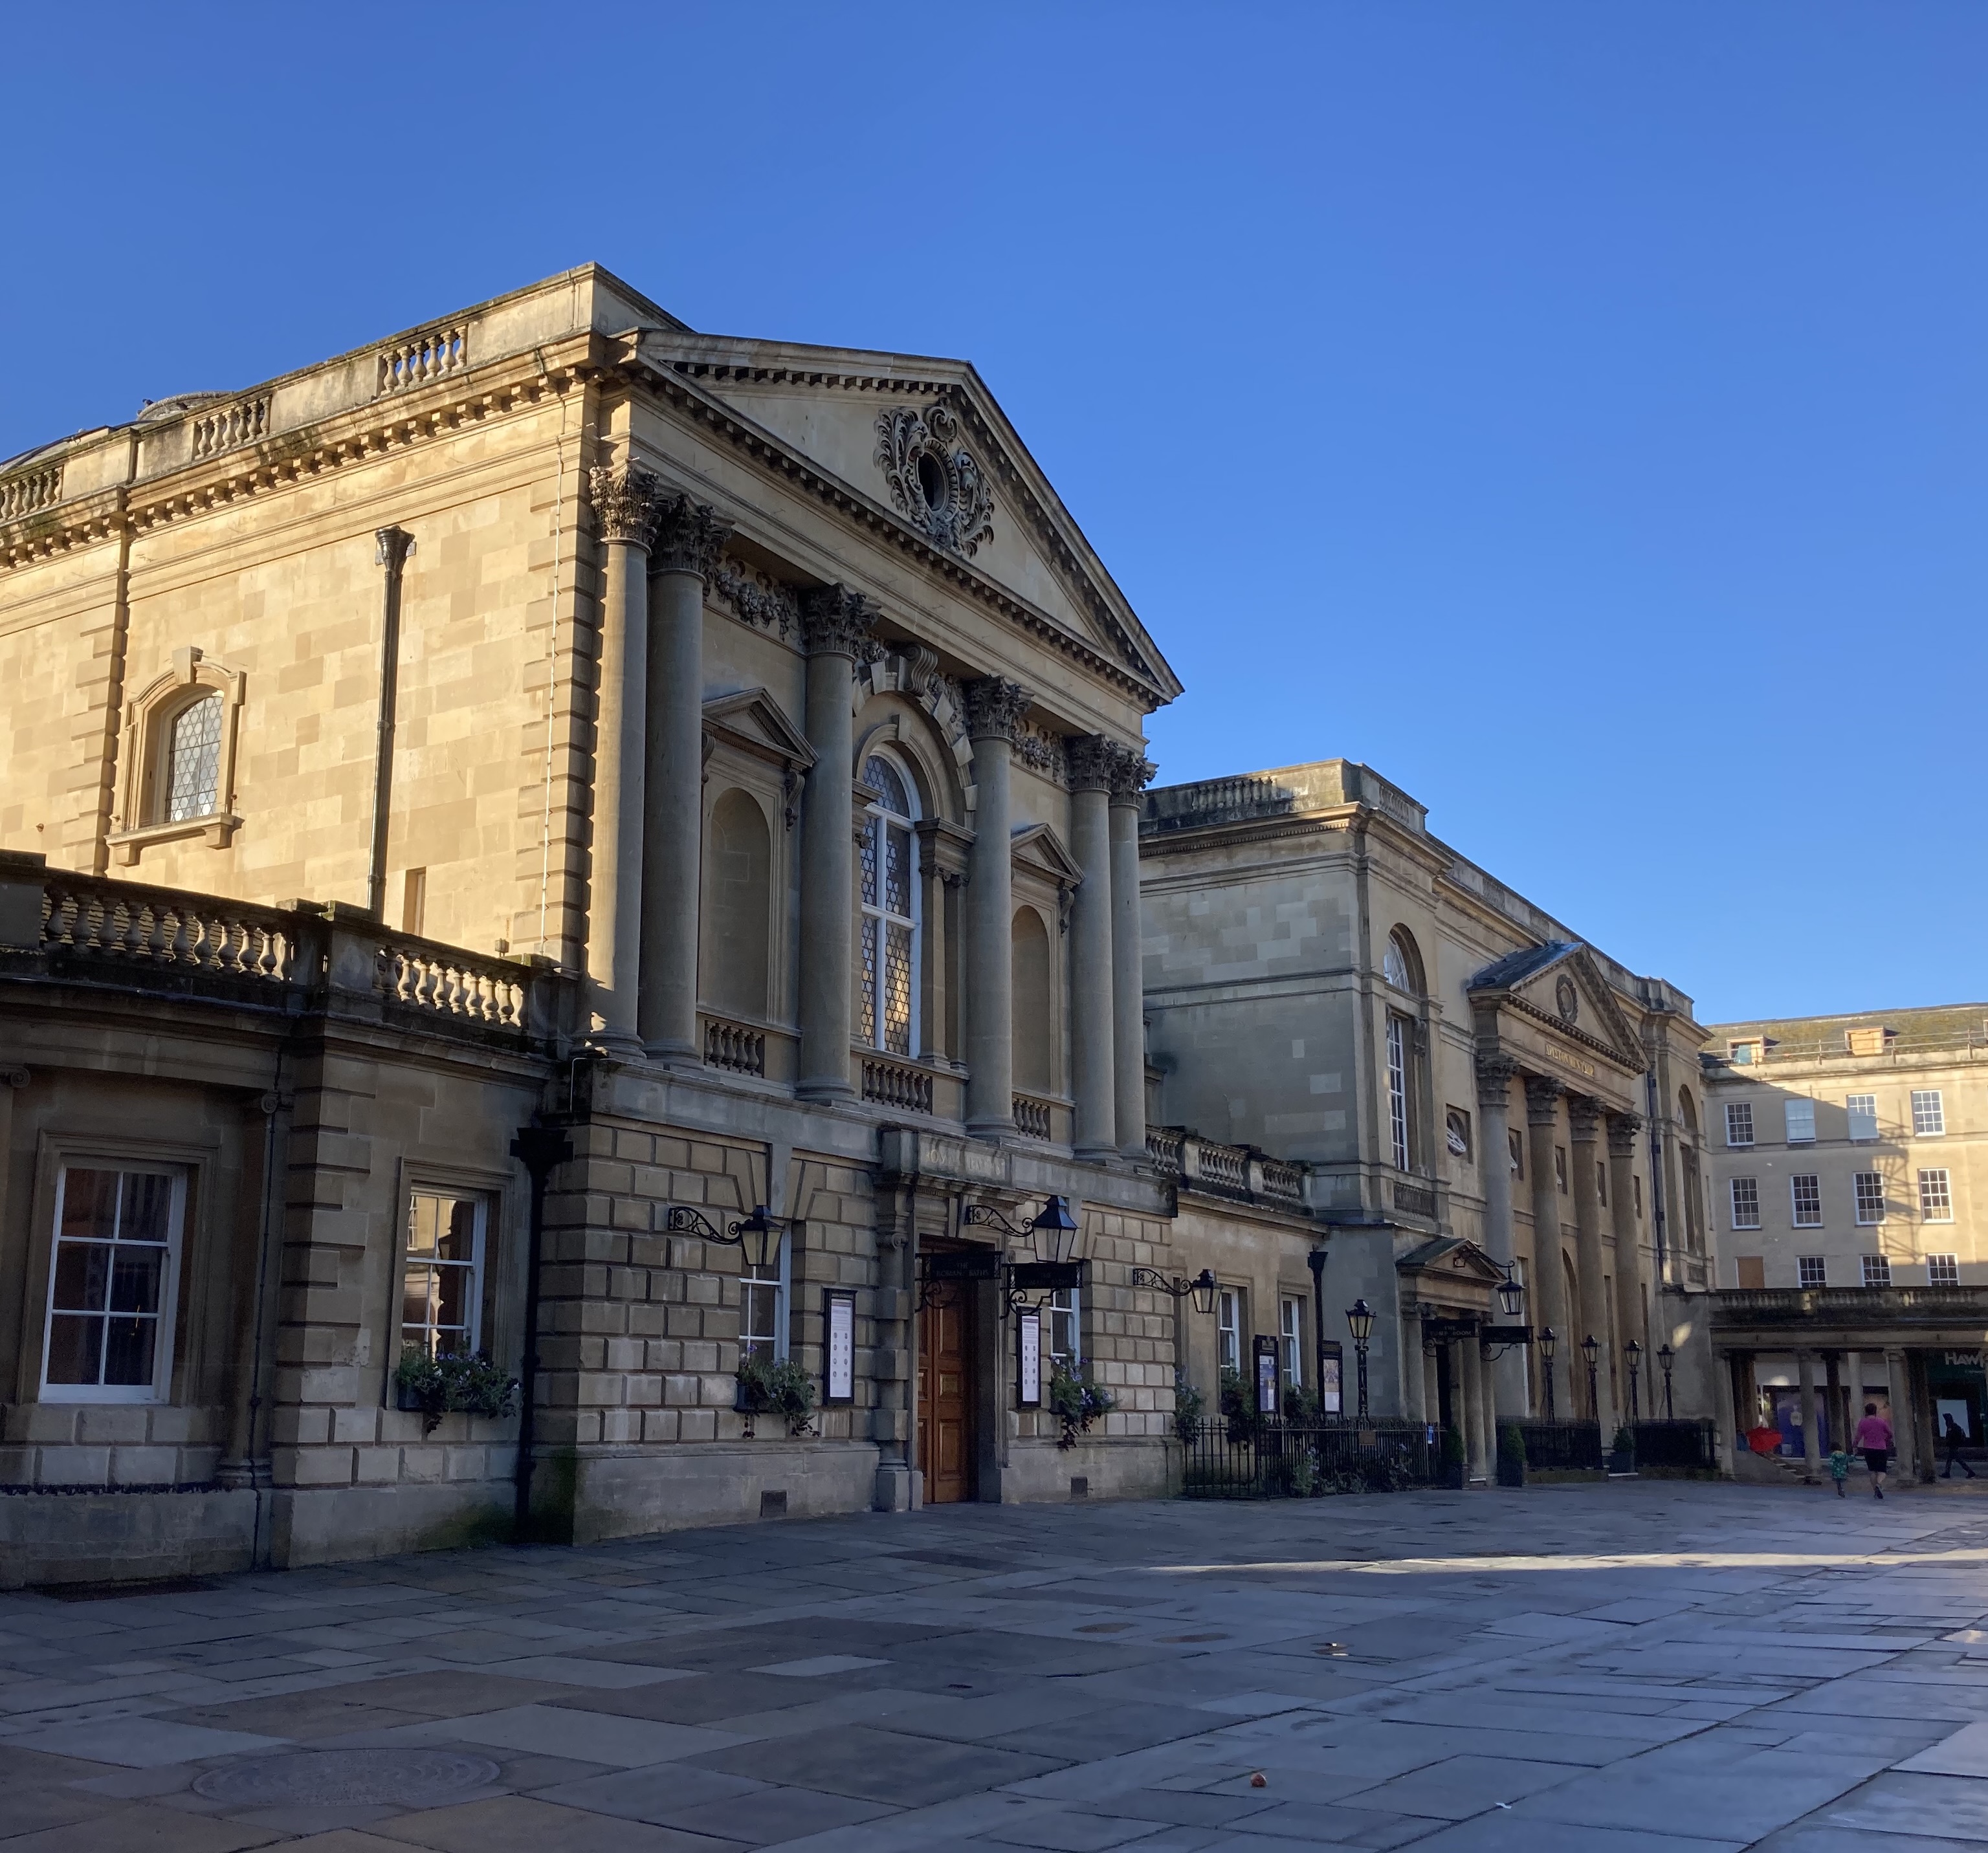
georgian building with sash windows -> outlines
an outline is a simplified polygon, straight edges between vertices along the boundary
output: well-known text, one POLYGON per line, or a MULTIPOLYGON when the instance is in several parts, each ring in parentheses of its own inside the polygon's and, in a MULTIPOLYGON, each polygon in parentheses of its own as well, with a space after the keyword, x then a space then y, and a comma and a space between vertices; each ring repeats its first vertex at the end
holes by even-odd
POLYGON ((1695 1417, 1709 1407, 1703 1311, 1711 1280, 1702 1211, 1703 1085, 1690 1000, 1664 980, 1635 975, 1433 835, 1422 805, 1365 765, 1329 761, 1148 791, 1141 832, 1145 987, 1155 1124, 1257 1149, 1301 1166, 1316 1234, 1232 1248, 1222 1258, 1224 1301, 1243 1331, 1298 1333, 1293 1357, 1354 1355, 1345 1309, 1363 1300, 1375 1315, 1368 1347, 1372 1411, 1460 1429, 1473 1478, 1490 1471, 1497 1423, 1552 1413, 1601 1423, 1664 1413, 1661 1349, 1670 1347, 1675 1413, 1695 1417), (1556 1334, 1556 1353, 1484 1341, 1501 1320, 1495 1287, 1513 1272, 1524 1283, 1526 1321, 1556 1334), (1324 1247, 1323 1281, 1309 1278, 1313 1245, 1324 1247))
POLYGON ((965 363, 700 334, 592 265, 253 387, 164 400, 0 470, 0 679, 9 722, 0 828, 0 1545, 7 1579, 330 1559, 512 1532, 580 1540, 766 1515, 1157 1491, 1168 1483, 1180 1301, 1132 1282, 1195 1272, 1179 1250, 1194 1214, 1308 1222, 1295 1170, 1201 1199, 1148 1157, 1138 940, 1143 717, 1180 692, 1172 671, 981 381, 965 363), (1114 1406, 1068 1437, 1020 1366, 1023 1315, 1036 1317, 1037 1362, 1088 1371, 1114 1406), (1050 1199, 1067 1203, 1085 1275, 1026 1278, 1050 1199), (739 1374, 808 1384, 814 1406, 789 1422, 739 1374), (475 1354, 495 1382, 439 1382, 434 1359, 475 1354))
POLYGON ((1988 1321, 1988 1005, 1973 1004, 1852 1015, 1713 1024, 1702 1057, 1709 1112, 1710 1212, 1719 1288, 1712 1336, 1721 1373, 1715 1407, 1736 1432, 1777 1430, 1779 1453, 1816 1465, 1871 1402, 1892 1418, 1903 1470, 1931 1476, 1951 1423, 1970 1453, 1988 1443, 1988 1386, 1982 1365, 1988 1321))

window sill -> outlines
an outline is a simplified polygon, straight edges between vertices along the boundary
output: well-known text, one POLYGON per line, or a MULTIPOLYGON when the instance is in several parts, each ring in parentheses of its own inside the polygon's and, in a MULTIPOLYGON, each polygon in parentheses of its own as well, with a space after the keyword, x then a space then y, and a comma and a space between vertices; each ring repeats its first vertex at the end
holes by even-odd
POLYGON ((210 848, 227 848, 242 820, 230 813, 212 813, 202 816, 110 833, 105 840, 120 865, 136 866, 145 847, 205 835, 210 848))

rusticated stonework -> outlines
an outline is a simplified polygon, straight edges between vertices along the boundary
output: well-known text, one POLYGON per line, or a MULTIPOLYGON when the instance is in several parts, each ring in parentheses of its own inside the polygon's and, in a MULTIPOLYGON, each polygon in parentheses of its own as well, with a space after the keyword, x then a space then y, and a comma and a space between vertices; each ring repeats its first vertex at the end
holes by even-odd
POLYGON ((980 467, 969 452, 957 444, 958 420, 949 408, 939 403, 920 413, 904 407, 879 414, 876 427, 880 442, 875 460, 885 473, 894 506, 935 541, 950 551, 972 558, 982 542, 992 539, 992 493, 980 467))

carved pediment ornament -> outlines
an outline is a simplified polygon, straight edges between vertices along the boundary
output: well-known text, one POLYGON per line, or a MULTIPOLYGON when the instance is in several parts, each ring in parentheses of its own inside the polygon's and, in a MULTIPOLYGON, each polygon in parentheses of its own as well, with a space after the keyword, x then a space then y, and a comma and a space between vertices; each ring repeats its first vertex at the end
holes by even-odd
POLYGON ((972 456, 957 443, 959 422, 951 408, 941 402, 928 407, 922 413, 905 407, 881 413, 875 425, 880 442, 874 460, 884 471, 894 507, 929 537, 949 550, 970 559, 982 542, 992 539, 992 493, 985 474, 972 456))
POLYGON ((792 589, 735 559, 722 556, 714 564, 707 578, 711 593, 727 605, 741 622, 776 633, 784 640, 800 627, 800 619, 799 598, 792 589))
POLYGON ((609 466, 597 466, 589 471, 590 490, 600 540, 608 542, 650 547, 663 500, 658 481, 650 472, 639 468, 619 469, 609 466))
POLYGON ((968 729, 972 739, 1000 738, 1013 741, 1033 699, 1029 691, 1018 684, 996 676, 988 676, 965 683, 963 691, 968 729))

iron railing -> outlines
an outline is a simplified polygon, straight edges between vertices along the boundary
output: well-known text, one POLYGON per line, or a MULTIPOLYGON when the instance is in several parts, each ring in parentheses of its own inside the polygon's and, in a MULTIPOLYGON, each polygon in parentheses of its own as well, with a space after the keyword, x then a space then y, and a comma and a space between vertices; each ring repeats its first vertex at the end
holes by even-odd
POLYGON ((1329 1493, 1394 1490, 1430 1485, 1440 1474, 1440 1450, 1425 1424, 1392 1419, 1356 1423, 1300 1423, 1243 1416, 1203 1418, 1183 1425, 1181 1433, 1186 1453, 1182 1492, 1188 1497, 1223 1499, 1317 1496, 1329 1493))
POLYGON ((1633 1425, 1635 1462, 1638 1471, 1647 1469, 1692 1472, 1716 1472, 1718 1467, 1715 1422, 1710 1418, 1642 1422, 1633 1425))
POLYGON ((1602 1471, 1604 1467, 1603 1438, 1599 1424, 1594 1421, 1529 1419, 1517 1423, 1523 1439, 1529 1471, 1602 1471))

